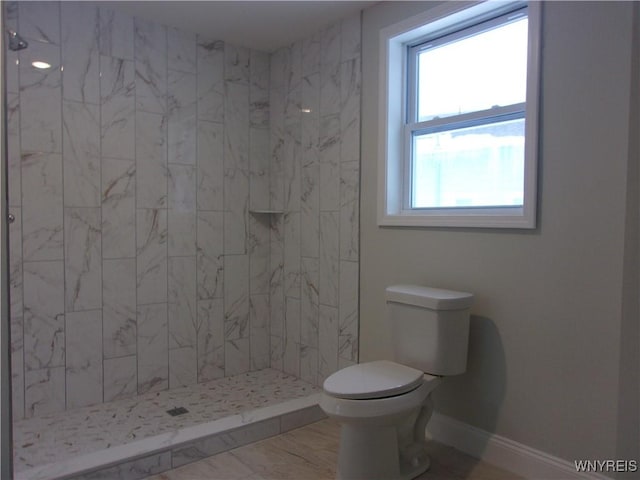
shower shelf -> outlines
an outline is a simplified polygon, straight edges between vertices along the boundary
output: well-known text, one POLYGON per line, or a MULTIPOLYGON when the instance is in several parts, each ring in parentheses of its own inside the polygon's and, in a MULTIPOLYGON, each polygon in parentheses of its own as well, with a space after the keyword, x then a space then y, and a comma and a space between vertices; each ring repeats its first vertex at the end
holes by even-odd
POLYGON ((249 212, 253 214, 267 214, 278 215, 286 213, 282 210, 264 209, 250 209, 249 212))

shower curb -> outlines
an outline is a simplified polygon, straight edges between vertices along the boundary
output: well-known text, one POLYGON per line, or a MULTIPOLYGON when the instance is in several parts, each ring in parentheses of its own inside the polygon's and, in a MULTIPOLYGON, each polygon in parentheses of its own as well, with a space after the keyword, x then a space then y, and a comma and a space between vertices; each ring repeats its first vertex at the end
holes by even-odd
POLYGON ((322 419, 327 417, 318 406, 320 394, 316 393, 309 396, 290 400, 278 404, 252 410, 213 421, 150 437, 126 444, 79 456, 64 461, 43 465, 16 473, 15 480, 137 480, 175 468, 225 451, 268 438, 322 419))

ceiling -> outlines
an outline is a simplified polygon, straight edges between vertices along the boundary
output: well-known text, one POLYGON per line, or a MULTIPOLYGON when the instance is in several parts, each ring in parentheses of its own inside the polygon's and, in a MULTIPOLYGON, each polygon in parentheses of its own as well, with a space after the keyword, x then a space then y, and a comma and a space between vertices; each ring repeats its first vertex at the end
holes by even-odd
POLYGON ((158 23, 220 39, 235 45, 270 52, 301 39, 341 19, 377 3, 372 1, 188 1, 112 1, 98 2, 111 8, 158 23))

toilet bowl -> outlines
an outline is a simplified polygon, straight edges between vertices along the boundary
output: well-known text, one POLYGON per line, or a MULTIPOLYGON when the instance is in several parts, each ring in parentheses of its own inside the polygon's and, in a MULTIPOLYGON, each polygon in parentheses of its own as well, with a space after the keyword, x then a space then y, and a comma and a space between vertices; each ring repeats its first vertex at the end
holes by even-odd
POLYGON ((386 299, 393 330, 394 361, 380 360, 349 366, 327 377, 324 383, 320 403, 322 410, 341 424, 340 442, 337 472, 338 479, 387 480, 410 480, 428 470, 430 462, 425 450, 426 426, 433 412, 431 393, 443 380, 444 376, 460 374, 466 370, 469 318, 469 311, 473 298, 472 294, 412 285, 399 285, 386 288, 386 299))
POLYGON ((425 439, 425 428, 433 410, 430 394, 441 381, 439 377, 428 375, 409 367, 388 361, 375 361, 347 367, 327 378, 319 404, 326 414, 341 423, 341 434, 338 467, 338 479, 412 479, 429 469, 429 459, 424 449, 425 439))

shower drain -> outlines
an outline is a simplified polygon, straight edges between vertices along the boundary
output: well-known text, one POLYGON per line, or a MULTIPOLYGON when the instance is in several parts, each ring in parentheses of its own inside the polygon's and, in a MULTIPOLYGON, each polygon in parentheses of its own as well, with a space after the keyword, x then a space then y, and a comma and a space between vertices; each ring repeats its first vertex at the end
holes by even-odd
POLYGON ((188 411, 186 408, 182 407, 175 407, 175 408, 168 410, 167 411, 168 414, 172 416, 176 416, 188 413, 188 411))

